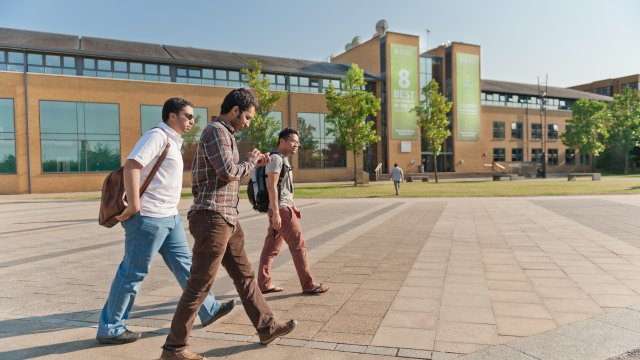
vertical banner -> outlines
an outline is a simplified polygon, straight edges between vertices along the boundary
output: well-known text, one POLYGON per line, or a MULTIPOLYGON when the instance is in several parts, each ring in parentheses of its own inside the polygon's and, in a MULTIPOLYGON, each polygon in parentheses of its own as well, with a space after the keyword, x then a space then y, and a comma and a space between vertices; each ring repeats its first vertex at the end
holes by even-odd
POLYGON ((457 127, 457 140, 466 140, 475 141, 479 140, 480 109, 479 62, 479 55, 466 54, 457 52, 456 57, 456 101, 457 127))
POLYGON ((411 110, 418 105, 419 96, 418 51, 417 47, 404 45, 390 44, 390 57, 391 73, 390 77, 391 87, 391 119, 392 139, 417 139, 418 135, 417 114, 411 110))

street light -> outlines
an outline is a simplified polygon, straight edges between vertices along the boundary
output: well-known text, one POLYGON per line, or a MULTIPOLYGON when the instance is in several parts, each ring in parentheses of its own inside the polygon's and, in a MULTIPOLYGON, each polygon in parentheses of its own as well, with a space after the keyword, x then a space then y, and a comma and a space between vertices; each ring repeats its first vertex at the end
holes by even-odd
POLYGON ((541 100, 540 107, 540 119, 542 127, 542 155, 542 178, 546 178, 546 169, 547 171, 546 162, 547 155, 546 152, 546 143, 548 136, 548 131, 546 117, 546 102, 547 92, 548 74, 547 74, 544 85, 544 89, 542 89, 541 84, 538 77, 538 87, 540 99, 541 100))

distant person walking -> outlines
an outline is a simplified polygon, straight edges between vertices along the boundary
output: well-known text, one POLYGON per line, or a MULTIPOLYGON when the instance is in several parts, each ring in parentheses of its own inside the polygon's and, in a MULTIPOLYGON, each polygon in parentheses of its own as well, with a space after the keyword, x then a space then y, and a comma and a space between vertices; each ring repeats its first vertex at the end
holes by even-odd
POLYGON ((329 291, 329 286, 314 281, 310 271, 307 255, 306 243, 303 237, 299 221, 300 212, 294 204, 292 169, 287 158, 297 152, 299 145, 299 134, 297 130, 290 128, 285 128, 279 134, 278 153, 270 155, 271 161, 266 165, 265 172, 267 176, 267 186, 270 206, 268 211, 269 219, 269 225, 260 259, 258 278, 258 284, 263 294, 266 293, 283 291, 284 289, 271 284, 271 268, 274 258, 278 255, 283 241, 288 245, 300 282, 303 294, 320 294, 329 291))
MULTIPOLYGON (((108 297, 100 316, 97 332, 97 341, 106 344, 123 344, 138 340, 142 334, 127 330, 125 322, 133 305, 143 280, 147 276, 156 253, 160 253, 165 263, 173 273, 182 288, 186 285, 192 263, 192 257, 188 245, 181 216, 177 209, 182 189, 183 161, 180 149, 183 141, 182 135, 188 132, 194 123, 193 106, 189 101, 179 98, 171 98, 165 102, 162 111, 162 120, 157 127, 146 132, 138 141, 126 161, 124 167, 125 188, 128 204, 123 213, 117 217, 125 231, 124 256, 113 280, 108 297), (140 185, 148 175, 160 155, 169 142, 170 146, 166 157, 142 197, 139 196, 140 185)), ((207 326, 222 316, 230 312, 234 305, 233 300, 221 305, 208 291, 198 314, 203 326, 207 326)))
POLYGON ((395 163, 393 168, 391 172, 391 177, 394 183, 394 185, 396 196, 400 194, 399 193, 400 183, 404 181, 404 176, 403 171, 400 167, 399 168, 397 163, 395 163))

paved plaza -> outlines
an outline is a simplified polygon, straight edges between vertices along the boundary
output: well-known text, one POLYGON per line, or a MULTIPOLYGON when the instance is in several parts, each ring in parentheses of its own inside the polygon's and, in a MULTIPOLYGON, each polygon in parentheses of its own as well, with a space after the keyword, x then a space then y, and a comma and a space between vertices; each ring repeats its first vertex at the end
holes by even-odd
MULTIPOLYGON (((286 291, 266 296, 277 318, 299 320, 296 330, 268 346, 261 346, 225 271, 220 271, 213 290, 220 300, 236 299, 239 305, 227 316, 203 330, 198 324, 192 334, 191 349, 212 358, 239 359, 385 359, 408 358, 431 359, 585 359, 605 360, 640 347, 640 195, 515 198, 502 198, 298 200, 312 271, 317 280, 331 285, 328 293, 318 296, 303 295, 288 251, 285 247, 273 263, 274 283, 286 291)), ((69 359, 158 359, 181 290, 158 255, 137 299, 128 327, 144 333, 141 341, 121 346, 99 345, 95 340, 97 319, 123 252, 123 228, 106 229, 97 225, 98 200, 55 200, 48 196, 0 196, 0 359, 62 358, 69 359)), ((267 226, 266 217, 251 210, 247 200, 241 200, 240 221, 245 232, 247 253, 256 269, 267 226)), ((191 199, 181 201, 181 213, 185 216, 191 199)))

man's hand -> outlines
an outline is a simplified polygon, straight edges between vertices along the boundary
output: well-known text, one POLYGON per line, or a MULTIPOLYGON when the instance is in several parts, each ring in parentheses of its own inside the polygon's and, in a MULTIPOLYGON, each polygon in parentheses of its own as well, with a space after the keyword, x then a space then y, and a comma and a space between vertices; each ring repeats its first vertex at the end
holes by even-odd
POLYGON ((273 215, 270 219, 271 223, 271 225, 275 230, 279 230, 281 226, 281 218, 279 213, 279 209, 275 209, 277 210, 273 211, 273 215))
POLYGON ((128 220, 128 219, 139 211, 139 209, 137 209, 132 205, 127 205, 127 206, 121 215, 114 217, 120 222, 128 220))
POLYGON ((252 161, 257 158, 256 165, 257 166, 263 166, 270 162, 271 160, 269 156, 269 153, 262 154, 259 150, 254 148, 252 151, 247 154, 247 158, 252 161))
POLYGON ((270 159, 269 153, 265 153, 260 155, 261 157, 256 164, 257 167, 264 166, 268 163, 271 162, 271 157, 270 159))

